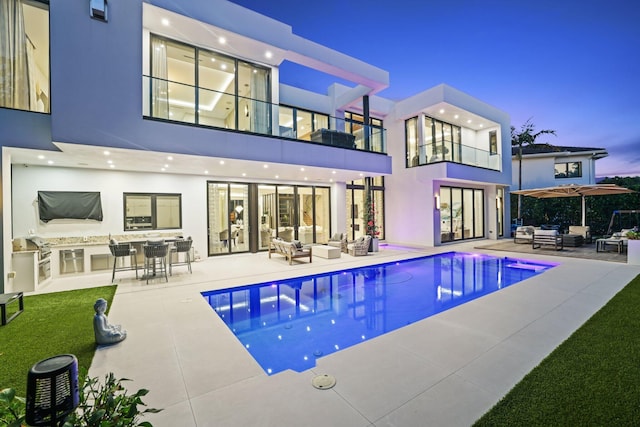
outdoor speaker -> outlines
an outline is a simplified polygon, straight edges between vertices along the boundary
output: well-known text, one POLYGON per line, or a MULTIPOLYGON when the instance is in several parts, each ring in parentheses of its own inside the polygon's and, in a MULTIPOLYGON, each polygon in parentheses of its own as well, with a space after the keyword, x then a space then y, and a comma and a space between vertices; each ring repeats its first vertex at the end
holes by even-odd
POLYGON ((78 363, 76 357, 70 354, 64 354, 45 359, 35 364, 28 373, 26 406, 26 422, 32 426, 54 426, 59 423, 76 408, 79 402, 78 375, 78 363))

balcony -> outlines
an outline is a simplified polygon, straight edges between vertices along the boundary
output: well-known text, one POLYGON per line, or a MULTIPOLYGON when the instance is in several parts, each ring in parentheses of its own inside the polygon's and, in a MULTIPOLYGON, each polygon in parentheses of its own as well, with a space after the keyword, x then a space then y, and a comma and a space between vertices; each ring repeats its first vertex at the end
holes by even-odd
POLYGON ((234 94, 207 89, 173 81, 143 76, 143 117, 207 127, 251 133, 338 147, 386 154, 385 129, 353 122, 341 118, 323 115, 326 119, 322 125, 313 124, 313 129, 302 132, 296 129, 291 120, 285 121, 280 118, 280 105, 234 94), (352 128, 351 132, 344 131, 352 128))
POLYGON ((449 162, 472 166, 499 171, 501 170, 501 155, 497 154, 492 154, 488 151, 458 143, 445 142, 436 144, 422 145, 418 147, 419 154, 410 155, 408 167, 414 167, 443 162, 449 162), (426 154, 431 152, 431 156, 426 154))

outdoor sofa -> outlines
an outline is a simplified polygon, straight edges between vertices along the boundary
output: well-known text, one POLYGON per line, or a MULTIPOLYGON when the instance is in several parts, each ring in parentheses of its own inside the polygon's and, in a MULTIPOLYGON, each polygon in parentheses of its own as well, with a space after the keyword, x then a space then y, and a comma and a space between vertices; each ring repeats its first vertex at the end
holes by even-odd
POLYGON ((312 260, 312 246, 304 247, 297 241, 288 242, 280 238, 273 238, 270 244, 268 253, 270 259, 273 252, 284 256, 288 261, 291 266, 293 259, 308 257, 311 264, 312 260))
POLYGON ((557 230, 535 230, 533 235, 532 244, 532 248, 535 249, 540 248, 544 246, 553 246, 555 250, 563 250, 563 239, 561 234, 559 234, 557 230))

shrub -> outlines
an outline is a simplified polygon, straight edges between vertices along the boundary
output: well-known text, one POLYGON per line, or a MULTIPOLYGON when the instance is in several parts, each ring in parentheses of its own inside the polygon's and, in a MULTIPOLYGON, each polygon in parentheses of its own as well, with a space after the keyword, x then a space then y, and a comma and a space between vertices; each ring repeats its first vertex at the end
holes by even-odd
MULTIPOLYGON (((140 407, 145 407, 142 397, 149 393, 147 389, 141 389, 133 394, 127 394, 127 390, 120 384, 128 379, 116 379, 113 373, 109 373, 105 377, 104 383, 100 384, 98 377, 90 378, 83 372, 79 379, 79 404, 75 411, 68 415, 63 425, 65 427, 97 427, 101 426, 120 427, 152 427, 152 424, 146 421, 139 423, 139 419, 147 413, 157 413, 162 409, 148 408, 141 411, 140 407)), ((0 426, 17 427, 22 426, 25 418, 25 398, 17 397, 14 389, 9 388, 0 391, 0 426)))

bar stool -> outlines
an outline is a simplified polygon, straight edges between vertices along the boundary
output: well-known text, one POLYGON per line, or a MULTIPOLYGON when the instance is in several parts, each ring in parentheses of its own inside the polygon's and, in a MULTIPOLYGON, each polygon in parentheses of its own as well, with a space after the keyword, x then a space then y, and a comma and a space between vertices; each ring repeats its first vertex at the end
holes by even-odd
POLYGON ((172 275, 172 269, 173 265, 187 265, 189 273, 192 273, 190 254, 192 245, 192 239, 189 235, 189 237, 185 239, 177 239, 174 244, 171 248, 171 254, 169 265, 169 274, 172 275), (179 259, 180 253, 184 253, 184 261, 180 263, 179 259), (172 258, 174 253, 175 253, 177 257, 177 261, 174 263, 172 258))
POLYGON ((168 283, 167 269, 166 266, 167 262, 166 262, 168 251, 168 244, 163 242, 147 242, 147 244, 143 245, 143 249, 145 258, 145 276, 147 285, 151 275, 156 276, 157 271, 159 268, 160 273, 164 273, 165 279, 168 283))
POLYGON ((132 247, 130 243, 111 243, 109 246, 111 253, 114 257, 114 261, 112 275, 112 283, 115 278, 115 272, 118 271, 130 270, 135 269, 136 275, 136 280, 138 277, 137 252, 136 248, 132 247), (130 257, 129 266, 125 265, 121 267, 117 267, 118 258, 130 257))

